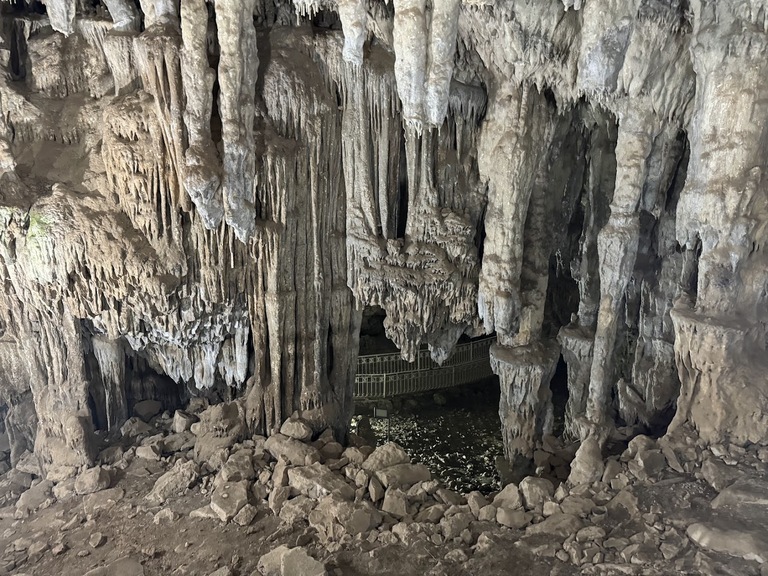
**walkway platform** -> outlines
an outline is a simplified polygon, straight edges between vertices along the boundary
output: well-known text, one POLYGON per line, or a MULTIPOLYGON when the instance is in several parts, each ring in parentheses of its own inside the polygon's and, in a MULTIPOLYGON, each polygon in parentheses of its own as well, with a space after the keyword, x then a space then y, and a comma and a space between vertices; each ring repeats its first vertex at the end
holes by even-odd
POLYGON ((494 335, 456 346, 451 357, 441 366, 433 361, 427 349, 420 350, 415 361, 411 363, 402 359, 399 353, 364 355, 358 357, 355 391, 355 398, 384 398, 401 395, 425 392, 459 386, 493 376, 490 363, 489 350, 496 340, 494 335))

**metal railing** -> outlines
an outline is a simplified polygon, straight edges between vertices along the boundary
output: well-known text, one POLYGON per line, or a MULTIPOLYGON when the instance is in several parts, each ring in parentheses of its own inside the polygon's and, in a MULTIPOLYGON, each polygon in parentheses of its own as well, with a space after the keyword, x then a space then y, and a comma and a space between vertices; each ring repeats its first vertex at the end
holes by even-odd
POLYGON ((403 360, 398 353, 368 355, 358 356, 355 390, 355 397, 372 398, 379 398, 423 392, 457 386, 479 380, 493 375, 490 364, 489 353, 490 346, 496 341, 495 335, 463 344, 457 345, 451 357, 441 366, 433 361, 428 350, 424 349, 419 351, 413 363, 403 360))

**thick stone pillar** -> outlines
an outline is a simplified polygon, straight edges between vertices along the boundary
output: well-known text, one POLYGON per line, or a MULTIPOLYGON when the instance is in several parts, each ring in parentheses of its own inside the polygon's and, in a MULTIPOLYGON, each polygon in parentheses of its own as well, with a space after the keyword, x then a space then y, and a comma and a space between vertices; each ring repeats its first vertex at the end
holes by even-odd
POLYGON ((653 142, 659 130, 659 122, 652 110, 639 103, 628 103, 624 112, 620 117, 616 154, 616 182, 609 221, 598 235, 598 250, 600 266, 600 296, 586 413, 590 427, 603 428, 607 423, 607 411, 613 380, 613 356, 620 310, 626 287, 634 267, 640 233, 638 208, 647 174, 646 161, 650 154, 653 142))
POLYGON ((762 16, 756 20, 750 5, 697 0, 691 3, 694 14, 693 64, 697 79, 694 113, 689 132, 691 149, 688 180, 680 198, 677 213, 677 241, 691 251, 700 248, 697 291, 678 302, 672 313, 675 329, 675 354, 682 387, 673 428, 687 421, 693 424, 706 441, 768 442, 768 367, 765 325, 768 320, 768 263, 765 255, 768 221, 768 200, 765 193, 768 156, 765 149, 768 136, 768 35, 762 16))

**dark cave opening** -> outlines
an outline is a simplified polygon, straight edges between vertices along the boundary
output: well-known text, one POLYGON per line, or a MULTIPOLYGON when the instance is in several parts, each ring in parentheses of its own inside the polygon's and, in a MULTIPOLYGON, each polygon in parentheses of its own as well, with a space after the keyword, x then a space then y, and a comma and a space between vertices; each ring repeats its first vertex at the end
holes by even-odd
POLYGON ((553 414, 554 418, 553 429, 553 435, 560 438, 563 434, 565 429, 565 417, 566 407, 569 395, 568 388, 568 372, 566 363, 561 353, 554 374, 550 382, 550 389, 552 393, 553 414))
POLYGON ((400 140, 399 162, 398 173, 398 186, 397 205, 395 218, 396 226, 396 238, 404 238, 407 224, 409 195, 408 192, 409 186, 406 145, 406 138, 404 132, 400 140))

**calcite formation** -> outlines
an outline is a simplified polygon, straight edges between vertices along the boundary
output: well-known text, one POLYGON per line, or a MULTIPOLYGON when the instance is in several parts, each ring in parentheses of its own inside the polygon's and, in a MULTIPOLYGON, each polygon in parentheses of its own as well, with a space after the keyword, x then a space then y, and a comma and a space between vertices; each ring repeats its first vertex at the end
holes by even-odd
POLYGON ((459 337, 496 333, 491 362, 502 383, 500 415, 508 460, 527 459, 552 427, 551 377, 561 356, 569 368, 565 434, 603 444, 616 422, 661 430, 690 422, 707 442, 768 443, 767 263, 763 255, 768 209, 764 187, 768 109, 768 4, 763 0, 439 0, 241 0, 45 0, 2 2, 0 106, 0 408, 14 461, 33 451, 44 470, 91 464, 93 429, 119 430, 140 400, 156 399, 169 409, 194 396, 239 401, 251 433, 271 433, 296 410, 317 432, 329 425, 342 434, 349 420, 361 321, 366 306, 384 309, 386 334, 409 360, 426 344, 437 362, 446 361, 459 337))

